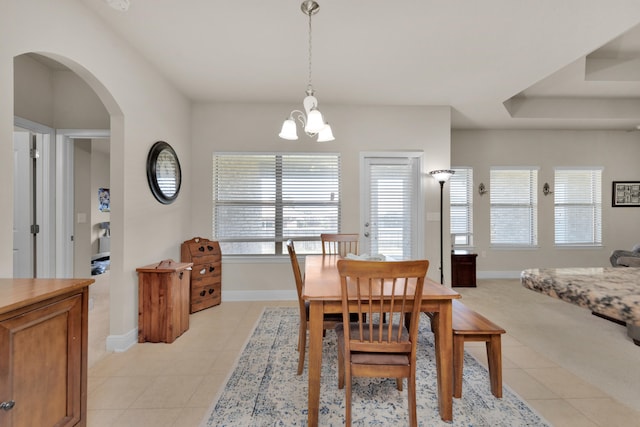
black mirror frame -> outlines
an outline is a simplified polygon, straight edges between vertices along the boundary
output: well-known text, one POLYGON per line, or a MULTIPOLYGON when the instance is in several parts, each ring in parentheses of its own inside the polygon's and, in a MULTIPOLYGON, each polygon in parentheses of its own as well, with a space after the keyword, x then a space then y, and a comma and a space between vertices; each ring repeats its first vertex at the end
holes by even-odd
POLYGON ((151 148, 148 155, 146 164, 147 178, 152 193, 159 202, 163 204, 171 204, 176 200, 179 194, 182 180, 181 169, 180 163, 177 154, 167 142, 163 141, 157 141, 151 148), (156 171, 158 156, 164 150, 168 150, 174 157, 176 161, 176 176, 177 184, 175 193, 171 196, 168 196, 164 194, 158 183, 157 171, 156 171))

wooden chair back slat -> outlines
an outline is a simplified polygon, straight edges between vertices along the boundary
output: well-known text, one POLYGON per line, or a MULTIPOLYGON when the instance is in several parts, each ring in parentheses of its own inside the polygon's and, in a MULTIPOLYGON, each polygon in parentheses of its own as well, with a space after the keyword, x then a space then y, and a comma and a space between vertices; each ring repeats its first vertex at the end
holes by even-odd
POLYGON ((359 255, 359 235, 354 233, 338 233, 334 234, 330 233, 321 233, 322 251, 323 255, 333 254, 345 257, 348 254, 352 254, 359 255))
POLYGON ((342 323, 335 327, 338 334, 339 388, 345 386, 346 410, 345 425, 351 425, 351 378, 355 376, 396 378, 397 389, 402 391, 402 378, 408 378, 409 412, 410 426, 417 426, 416 408, 415 369, 418 330, 424 281, 429 265, 429 261, 367 261, 343 259, 336 262, 341 280, 342 323), (354 312, 358 313, 354 318, 350 315, 354 312))

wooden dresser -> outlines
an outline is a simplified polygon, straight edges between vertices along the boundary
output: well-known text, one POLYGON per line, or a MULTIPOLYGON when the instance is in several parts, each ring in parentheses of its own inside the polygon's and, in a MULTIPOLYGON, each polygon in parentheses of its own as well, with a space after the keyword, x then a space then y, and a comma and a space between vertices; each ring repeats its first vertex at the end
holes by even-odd
POLYGON ((25 426, 87 426, 87 390, 88 286, 95 281, 91 279, 0 279, 0 407, 0 426, 6 427, 25 426))
POLYGON ((221 304, 221 250, 218 242, 199 237, 183 242, 181 246, 181 262, 193 262, 193 271, 191 277, 191 297, 190 312, 192 313, 217 305, 221 304))
POLYGON ((179 263, 172 260, 166 260, 159 263, 138 268, 139 300, 138 342, 160 342, 171 343, 189 328, 189 288, 191 263, 179 263))

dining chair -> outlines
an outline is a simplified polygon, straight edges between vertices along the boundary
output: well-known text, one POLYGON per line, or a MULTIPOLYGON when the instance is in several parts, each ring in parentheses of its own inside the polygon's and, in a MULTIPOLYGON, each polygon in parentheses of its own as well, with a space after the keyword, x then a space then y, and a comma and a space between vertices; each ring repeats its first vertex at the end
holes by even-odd
MULTIPOLYGON (((297 349, 299 353, 299 357, 297 374, 301 376, 304 366, 305 354, 309 315, 309 303, 302 298, 303 292, 304 280, 302 276, 293 241, 289 239, 286 243, 291 262, 296 286, 300 316, 299 329, 299 333, 297 349)), ((333 329, 338 323, 342 321, 342 316, 339 312, 334 314, 324 314, 323 330, 333 329)))
POLYGON ((350 253, 355 255, 359 255, 359 235, 355 233, 339 233, 335 234, 327 233, 321 233, 322 251, 322 255, 332 254, 336 254, 344 257, 345 256, 350 253))
POLYGON ((339 260, 337 265, 341 279, 342 322, 335 327, 338 338, 338 385, 340 389, 345 388, 346 412, 344 425, 351 426, 351 415, 352 377, 396 378, 396 388, 402 392, 403 378, 407 378, 409 420, 412 427, 417 426, 416 396, 416 351, 421 302, 424 281, 429 265, 428 260, 408 261, 377 261, 339 260), (384 314, 387 319, 386 323, 379 322, 384 314), (357 313, 354 320, 350 313, 357 313))

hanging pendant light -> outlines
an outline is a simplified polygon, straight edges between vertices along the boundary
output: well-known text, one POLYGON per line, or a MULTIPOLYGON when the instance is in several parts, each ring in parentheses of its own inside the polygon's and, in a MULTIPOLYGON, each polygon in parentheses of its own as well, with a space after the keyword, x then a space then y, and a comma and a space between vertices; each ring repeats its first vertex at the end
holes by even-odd
POLYGON ((308 84, 306 92, 307 96, 303 99, 304 112, 297 110, 293 110, 283 124, 279 136, 284 139, 291 140, 298 140, 297 136, 296 119, 300 122, 306 134, 311 137, 317 136, 317 142, 324 142, 335 140, 330 126, 324 119, 318 108, 318 103, 317 99, 314 95, 311 76, 312 72, 312 15, 316 14, 319 10, 319 6, 317 2, 312 0, 306 0, 301 5, 302 12, 309 17, 309 34, 308 39, 309 43, 308 52, 309 57, 308 66, 308 84))

